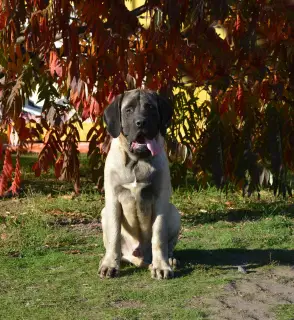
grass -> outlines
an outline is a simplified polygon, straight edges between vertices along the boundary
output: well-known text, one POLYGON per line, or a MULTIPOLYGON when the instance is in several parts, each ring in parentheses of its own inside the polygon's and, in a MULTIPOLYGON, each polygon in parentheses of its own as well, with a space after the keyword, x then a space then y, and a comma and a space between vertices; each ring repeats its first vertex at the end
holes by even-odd
MULTIPOLYGON (((27 156, 23 159, 24 177, 24 194, 21 198, 0 200, 0 319, 159 319, 209 319, 209 309, 193 303, 195 298, 205 296, 222 289, 227 282, 244 277, 242 273, 237 272, 237 266, 246 265, 249 270, 261 269, 274 265, 288 265, 294 262, 294 205, 291 199, 286 201, 275 198, 266 192, 262 192, 262 200, 258 202, 255 196, 250 199, 243 199, 238 192, 225 196, 212 188, 198 192, 188 189, 176 189, 172 200, 182 213, 182 231, 180 240, 176 248, 176 256, 181 262, 181 267, 177 270, 175 279, 168 281, 158 281, 152 280, 148 271, 126 265, 121 271, 121 277, 113 280, 101 280, 97 277, 98 263, 104 252, 100 222, 100 211, 104 202, 103 196, 97 193, 87 174, 87 167, 83 160, 83 193, 77 198, 71 197, 71 184, 56 182, 50 174, 36 180, 29 169, 34 160, 33 156, 27 156)), ((276 308, 277 320, 293 319, 293 304, 276 308)))
POLYGON ((293 320, 294 310, 294 306, 293 304, 291 305, 283 305, 276 308, 276 312, 278 315, 280 320, 293 320))

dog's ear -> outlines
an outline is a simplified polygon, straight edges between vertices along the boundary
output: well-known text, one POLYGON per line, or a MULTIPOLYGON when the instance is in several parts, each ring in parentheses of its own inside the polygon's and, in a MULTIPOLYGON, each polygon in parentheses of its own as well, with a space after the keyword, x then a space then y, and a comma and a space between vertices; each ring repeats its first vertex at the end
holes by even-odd
POLYGON ((120 134, 121 130, 121 104, 123 96, 121 93, 120 95, 116 96, 116 97, 110 105, 105 109, 103 117, 107 127, 107 130, 109 133, 113 138, 117 138, 120 134))
POLYGON ((172 104, 168 99, 162 96, 158 95, 158 100, 157 98, 158 104, 158 109, 160 116, 160 131, 163 136, 166 134, 166 131, 171 122, 172 117, 173 113, 173 109, 172 104))

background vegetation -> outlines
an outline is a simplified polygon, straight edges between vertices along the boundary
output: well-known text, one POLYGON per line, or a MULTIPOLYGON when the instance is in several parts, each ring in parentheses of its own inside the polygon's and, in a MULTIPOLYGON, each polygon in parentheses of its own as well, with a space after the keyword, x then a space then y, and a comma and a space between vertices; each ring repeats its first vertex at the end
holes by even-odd
POLYGON ((293 168, 293 88, 294 60, 293 1, 252 0, 187 0, 175 2, 171 0, 148 0, 141 6, 129 12, 123 0, 109 0, 101 2, 76 0, 1 0, 0 5, 1 128, 3 133, 15 131, 19 136, 18 156, 14 166, 11 161, 10 148, 6 150, 0 182, 0 195, 10 189, 14 193, 19 190, 21 175, 19 155, 25 145, 44 134, 44 146, 33 168, 37 176, 53 165, 57 177, 74 181, 76 193, 80 187, 80 176, 77 143, 80 137, 76 126, 82 126, 82 120, 91 117, 95 124, 88 134, 91 162, 100 187, 103 165, 103 152, 107 152, 108 139, 101 120, 103 110, 114 96, 130 88, 143 86, 158 91, 171 99, 176 109, 167 146, 171 160, 183 164, 177 173, 181 180, 188 166, 197 184, 205 184, 210 176, 218 187, 222 187, 231 182, 240 187, 244 181, 247 170, 252 177, 258 175, 261 167, 270 167, 274 176, 274 191, 285 195, 290 189, 288 174, 293 168), (25 117, 22 111, 23 101, 36 91, 44 104, 42 118, 25 117), (78 115, 67 121, 61 116, 74 107, 78 115), (208 99, 200 102, 194 93, 206 89, 208 99), (56 103, 57 98, 68 97, 68 104, 62 108, 56 103), (149 21, 143 26, 138 18, 143 16, 149 21))

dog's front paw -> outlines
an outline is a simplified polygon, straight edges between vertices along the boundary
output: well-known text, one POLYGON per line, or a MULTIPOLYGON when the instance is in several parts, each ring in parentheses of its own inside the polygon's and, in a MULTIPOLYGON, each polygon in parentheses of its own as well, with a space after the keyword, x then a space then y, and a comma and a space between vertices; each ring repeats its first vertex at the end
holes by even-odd
POLYGON ((168 262, 163 261, 165 260, 161 260, 159 261, 153 261, 151 267, 150 265, 151 270, 151 274, 152 278, 157 279, 168 279, 173 278, 174 274, 172 269, 168 262))
POLYGON ((119 275, 119 267, 118 263, 116 263, 115 259, 114 261, 108 260, 110 259, 103 258, 103 259, 100 264, 98 272, 100 278, 111 278, 118 277, 119 275))

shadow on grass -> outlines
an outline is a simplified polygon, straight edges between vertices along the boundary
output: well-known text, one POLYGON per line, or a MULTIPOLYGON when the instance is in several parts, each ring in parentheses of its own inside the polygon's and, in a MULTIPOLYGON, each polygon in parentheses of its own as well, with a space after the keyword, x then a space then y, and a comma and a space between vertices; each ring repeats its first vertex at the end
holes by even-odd
POLYGON ((45 195, 52 194, 56 194, 65 193, 69 192, 73 190, 72 185, 73 184, 69 183, 52 178, 46 178, 48 179, 44 179, 26 180, 22 181, 22 186, 24 191, 24 195, 30 192, 34 194, 36 193, 45 195))
POLYGON ((175 256, 181 262, 181 267, 179 271, 177 271, 176 276, 182 276, 190 273, 196 269, 195 265, 204 265, 212 267, 218 267, 222 269, 235 269, 239 266, 246 266, 246 268, 250 273, 250 269, 253 269, 270 264, 285 265, 290 265, 294 264, 294 250, 276 249, 242 249, 232 248, 230 249, 198 250, 194 249, 179 250, 175 251, 175 256))
MULTIPOLYGON (((22 181, 22 191, 20 195, 21 197, 25 197, 29 194, 37 194, 46 196, 50 195, 54 196, 63 195, 74 192, 73 183, 66 181, 60 181, 52 177, 48 177, 50 178, 30 180, 28 179, 22 181)), ((84 181, 81 189, 81 193, 86 194, 91 194, 95 193, 99 194, 97 190, 93 188, 96 185, 89 180, 84 181)))
MULTIPOLYGON (((21 185, 22 190, 20 196, 24 197, 28 194, 32 193, 33 194, 50 195, 48 194, 55 195, 66 194, 74 191, 73 182, 69 181, 61 181, 56 178, 54 174, 54 170, 50 168, 47 173, 42 173, 40 177, 36 177, 32 168, 38 158, 37 154, 25 154, 21 156, 21 166, 23 175, 23 179, 21 185)), ((88 167, 88 161, 86 155, 82 155, 80 158, 80 176, 82 181, 81 186, 81 192, 86 193, 93 193, 93 188, 95 185, 91 180, 90 170, 88 167)), ((15 156, 13 154, 13 159, 15 156)))
MULTIPOLYGON (((266 250, 258 249, 241 249, 233 248, 231 249, 199 250, 197 249, 175 250, 175 257, 180 261, 180 268, 175 271, 175 278, 182 277, 191 273, 201 266, 201 268, 210 267, 216 267, 223 270, 237 270, 238 265, 246 268, 247 273, 252 273, 257 268, 271 264, 282 265, 294 265, 294 250, 274 249, 264 249, 266 250)), ((148 271, 147 269, 142 269, 129 264, 123 263, 120 275, 122 277, 144 272, 143 270, 148 271)))
POLYGON ((181 218, 183 222, 189 225, 193 225, 223 221, 234 222, 238 222, 246 220, 257 220, 264 217, 280 215, 284 215, 288 217, 294 217, 294 204, 288 204, 284 202, 277 202, 270 203, 251 203, 252 208, 230 209, 226 210, 202 212, 193 214, 185 215, 181 218))

